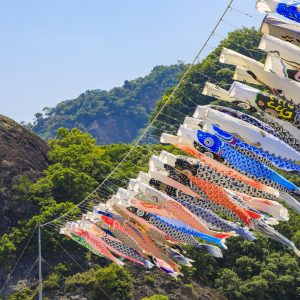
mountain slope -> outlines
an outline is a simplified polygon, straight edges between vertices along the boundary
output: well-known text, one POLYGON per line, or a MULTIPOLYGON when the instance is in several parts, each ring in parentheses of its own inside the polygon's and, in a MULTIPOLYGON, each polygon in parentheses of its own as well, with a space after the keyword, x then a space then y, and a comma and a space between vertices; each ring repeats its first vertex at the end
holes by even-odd
POLYGON ((63 101, 53 108, 44 108, 45 115, 40 113, 36 114, 36 119, 32 128, 34 132, 44 139, 54 137, 58 128, 63 127, 70 129, 74 127, 78 128, 91 134, 96 138, 98 144, 105 144, 119 142, 130 142, 136 137, 137 133, 146 123, 158 100, 166 89, 175 85, 178 80, 178 74, 182 73, 185 67, 183 63, 169 66, 155 66, 149 75, 129 81, 125 81, 123 87, 116 87, 108 91, 102 90, 89 90, 82 94, 77 99, 63 101))

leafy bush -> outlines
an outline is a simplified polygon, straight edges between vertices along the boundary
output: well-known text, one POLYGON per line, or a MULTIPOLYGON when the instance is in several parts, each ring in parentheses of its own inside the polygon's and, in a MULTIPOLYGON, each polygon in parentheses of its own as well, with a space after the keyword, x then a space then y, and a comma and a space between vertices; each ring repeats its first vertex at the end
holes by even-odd
POLYGON ((16 250, 16 248, 13 242, 6 233, 1 236, 0 243, 0 265, 5 265, 7 262, 8 261, 14 257, 14 253, 16 250))
POLYGON ((145 275, 144 278, 144 283, 145 283, 150 286, 154 286, 155 282, 155 278, 153 276, 149 275, 145 275))
POLYGON ((91 299, 108 299, 107 294, 113 299, 119 299, 121 300, 130 299, 132 296, 131 292, 133 287, 133 279, 129 271, 112 263, 107 267, 103 268, 99 267, 95 267, 84 273, 79 273, 72 276, 67 279, 65 283, 66 289, 70 291, 79 288, 83 288, 83 289, 91 299))
POLYGON ((143 298, 140 300, 169 300, 169 297, 164 295, 158 294, 156 294, 150 297, 143 298))
POLYGON ((59 274, 55 273, 51 273, 46 280, 43 281, 43 286, 45 290, 57 290, 59 287, 59 282, 60 278, 59 274))
POLYGON ((31 290, 28 288, 24 288, 17 290, 17 291, 10 295, 8 299, 11 300, 30 300, 32 299, 30 295, 31 295, 31 290))

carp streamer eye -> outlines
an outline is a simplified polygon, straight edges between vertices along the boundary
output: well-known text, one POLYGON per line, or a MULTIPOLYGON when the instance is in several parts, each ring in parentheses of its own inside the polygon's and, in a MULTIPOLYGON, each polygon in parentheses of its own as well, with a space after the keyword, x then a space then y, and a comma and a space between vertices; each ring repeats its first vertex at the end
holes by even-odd
POLYGON ((214 144, 214 140, 211 138, 205 138, 204 141, 205 146, 210 147, 212 147, 214 144))
POLYGON ((246 109, 247 110, 251 108, 251 106, 247 103, 243 102, 239 102, 241 103, 238 103, 238 107, 243 108, 241 109, 246 109))
POLYGON ((144 215, 144 211, 137 209, 136 214, 141 217, 144 215))

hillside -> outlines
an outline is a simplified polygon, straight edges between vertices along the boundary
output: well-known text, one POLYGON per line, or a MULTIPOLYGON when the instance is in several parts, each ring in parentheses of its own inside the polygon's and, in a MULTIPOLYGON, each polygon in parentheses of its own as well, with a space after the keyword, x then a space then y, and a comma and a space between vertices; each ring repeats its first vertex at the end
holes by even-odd
POLYGON ((36 120, 32 126, 32 130, 41 137, 46 140, 50 137, 54 137, 58 128, 62 127, 71 129, 75 127, 89 133, 96 138, 98 144, 106 144, 120 142, 129 143, 136 137, 137 133, 146 123, 157 102, 161 97, 165 90, 175 85, 178 81, 178 77, 183 71, 186 66, 182 63, 169 66, 155 66, 149 75, 132 80, 125 80, 123 87, 116 87, 108 91, 98 89, 96 90, 88 90, 75 99, 63 101, 53 108, 44 108, 44 114, 40 113, 36 114, 36 120))

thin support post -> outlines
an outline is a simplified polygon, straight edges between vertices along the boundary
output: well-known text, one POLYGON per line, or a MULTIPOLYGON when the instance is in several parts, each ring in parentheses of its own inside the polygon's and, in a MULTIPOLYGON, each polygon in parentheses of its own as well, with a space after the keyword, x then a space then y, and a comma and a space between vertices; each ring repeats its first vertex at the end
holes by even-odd
POLYGON ((42 263, 41 246, 41 227, 39 224, 38 231, 38 246, 39 262, 39 300, 42 300, 42 263))

